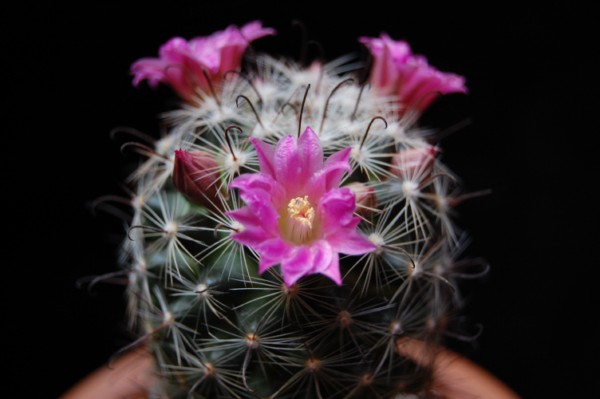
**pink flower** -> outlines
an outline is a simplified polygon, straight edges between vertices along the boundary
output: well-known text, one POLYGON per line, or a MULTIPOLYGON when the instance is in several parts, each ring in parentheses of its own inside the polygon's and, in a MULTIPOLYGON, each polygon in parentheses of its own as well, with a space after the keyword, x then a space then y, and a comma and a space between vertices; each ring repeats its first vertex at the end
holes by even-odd
POLYGON ((363 37, 359 39, 370 51, 374 59, 370 76, 370 83, 380 95, 397 95, 403 107, 401 111, 403 113, 409 110, 423 112, 439 94, 458 93, 466 93, 465 79, 461 76, 450 73, 441 72, 429 65, 425 57, 418 55, 413 55, 409 45, 405 42, 392 40, 388 35, 382 34, 380 38, 373 38, 363 37))
POLYGON ((159 49, 159 58, 144 58, 137 61, 131 66, 131 71, 134 76, 133 84, 137 86, 142 80, 147 80, 153 88, 162 82, 172 87, 181 98, 189 102, 197 101, 197 89, 210 93, 210 83, 216 91, 219 84, 223 79, 226 72, 239 70, 244 53, 250 42, 262 37, 275 34, 275 30, 270 28, 263 28, 261 22, 254 21, 244 25, 241 29, 232 25, 221 31, 216 32, 209 36, 193 38, 189 42, 179 37, 172 38, 159 49))
POLYGON ((376 246, 356 230, 360 219, 353 214, 356 206, 355 197, 349 188, 338 188, 344 173, 351 170, 349 165, 350 147, 335 153, 324 162, 320 140, 309 126, 298 139, 291 135, 282 138, 275 147, 254 138, 250 138, 257 151, 261 172, 241 175, 232 181, 230 187, 238 188, 246 206, 227 214, 243 225, 243 229, 233 235, 234 240, 255 250, 260 255, 259 268, 260 273, 279 263, 285 284, 289 287, 302 277, 310 274, 321 273, 340 285, 342 281, 339 264, 339 254, 360 255, 374 250, 376 246))

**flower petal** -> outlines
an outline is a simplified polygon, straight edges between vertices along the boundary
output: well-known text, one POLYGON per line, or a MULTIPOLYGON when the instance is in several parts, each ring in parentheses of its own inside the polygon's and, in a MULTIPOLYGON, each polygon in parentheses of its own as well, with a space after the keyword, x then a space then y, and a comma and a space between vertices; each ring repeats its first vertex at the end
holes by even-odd
POLYGON ((333 280, 337 285, 342 285, 342 278, 340 270, 339 260, 339 256, 337 252, 333 252, 331 260, 329 264, 324 269, 318 272, 333 280))
POLYGON ((266 240, 255 248, 260 255, 259 268, 259 273, 261 274, 269 268, 276 264, 281 263, 283 259, 289 258, 293 251, 293 247, 280 238, 274 238, 272 239, 266 240))
POLYGON ((279 140, 274 152, 273 161, 276 180, 282 184, 290 197, 301 195, 301 192, 304 185, 301 180, 303 166, 298 152, 298 148, 296 139, 293 135, 289 135, 279 140))
POLYGON ((325 163, 322 169, 316 172, 310 179, 305 189, 308 196, 314 201, 322 196, 327 191, 338 187, 345 172, 350 172, 351 168, 349 162, 348 163, 351 148, 348 148, 337 152, 330 156, 325 163))
POLYGON ((131 65, 131 72, 134 76, 133 85, 137 87, 144 80, 148 80, 148 84, 152 87, 156 87, 165 78, 165 74, 164 70, 166 69, 167 63, 163 60, 152 58, 142 58, 131 65))
POLYGON ((265 173, 275 179, 275 171, 273 163, 274 147, 254 137, 248 138, 254 146, 256 150, 260 167, 261 173, 265 173))
POLYGON ((275 190, 280 190, 282 189, 280 184, 269 176, 265 174, 259 173, 253 173, 251 174, 243 174, 237 177, 229 184, 229 188, 238 188, 243 192, 247 191, 258 190, 267 191, 265 192, 271 193, 275 190))
POLYGON ((261 223, 260 222, 255 213, 248 207, 244 207, 235 210, 226 212, 225 215, 235 220, 245 226, 249 226, 261 223))
POLYGON ((345 172, 351 172, 351 168, 349 163, 351 148, 349 147, 337 152, 331 155, 326 161, 323 169, 326 175, 326 190, 339 187, 342 178, 345 172))
POLYGON ((134 76, 133 84, 136 86, 142 81, 147 79, 151 87, 155 87, 162 82, 168 84, 176 91, 178 95, 187 100, 191 100, 195 94, 195 84, 192 77, 195 61, 190 62, 190 49, 187 42, 182 37, 174 37, 161 46, 159 50, 159 58, 142 58, 131 65, 131 72, 134 76))
MULTIPOLYGON (((280 216, 279 215, 272 205, 271 196, 268 192, 256 189, 252 190, 242 191, 240 196, 247 205, 248 211, 255 215, 256 219, 256 227, 259 226, 272 236, 279 234, 278 221, 280 216)), ((244 225, 245 228, 252 227, 249 225, 244 225)), ((235 213, 231 215, 234 217, 235 213)))
POLYGON ((321 223, 321 228, 324 235, 328 236, 334 233, 339 229, 353 221, 353 213, 355 209, 355 197, 351 190, 347 188, 329 190, 322 198, 318 208, 319 215, 321 223))
POLYGON ((255 248, 266 240, 271 238, 273 236, 266 232, 263 228, 259 227, 253 227, 251 224, 250 227, 246 227, 242 230, 233 234, 232 234, 231 238, 235 241, 239 243, 247 246, 254 249, 255 248))
POLYGON ((319 139, 313 130, 308 126, 298 139, 298 151, 302 165, 302 181, 307 181, 312 175, 323 167, 323 153, 319 139))
POLYGON ((270 197, 269 202, 273 204, 274 208, 278 209, 283 205, 285 200, 286 200, 284 188, 276 181, 266 174, 258 173, 252 174, 243 174, 237 177, 229 184, 229 188, 239 188, 242 192, 257 190, 265 191, 270 197))
POLYGON ((326 240, 318 240, 310 246, 312 257, 312 269, 310 270, 310 274, 320 273, 332 279, 336 284, 341 285, 342 280, 339 268, 339 254, 333 250, 331 244, 326 240))
POLYGON ((313 256, 309 248, 305 246, 294 247, 294 252, 292 256, 284 260, 281 264, 281 271, 283 279, 287 287, 289 287, 294 284, 297 280, 306 275, 310 274, 310 270, 312 267, 313 256))
POLYGON ((328 268, 332 260, 333 255, 331 245, 325 240, 319 240, 310 245, 310 249, 313 257, 311 273, 320 273, 328 268))
POLYGON ((185 62, 187 57, 190 55, 190 48, 186 40, 180 37, 173 37, 160 47, 159 52, 159 57, 167 63, 174 64, 181 64, 185 62))
MULTIPOLYGON (((346 228, 339 230, 336 234, 328 236, 327 239, 334 251, 349 255, 361 255, 375 250, 378 247, 366 237, 357 231, 355 227, 350 228, 346 228)), ((358 221, 361 221, 357 218, 358 221)))
MULTIPOLYGON (((388 46, 384 45, 379 48, 378 54, 373 63, 371 74, 371 82, 376 89, 382 94, 390 94, 398 79, 399 74, 394 65, 388 46)), ((367 44, 366 40, 364 43, 367 44)))
POLYGON ((255 20, 250 22, 246 24, 240 28, 241 33, 246 40, 250 42, 268 35, 276 35, 276 30, 272 28, 267 28, 263 27, 260 21, 255 20))

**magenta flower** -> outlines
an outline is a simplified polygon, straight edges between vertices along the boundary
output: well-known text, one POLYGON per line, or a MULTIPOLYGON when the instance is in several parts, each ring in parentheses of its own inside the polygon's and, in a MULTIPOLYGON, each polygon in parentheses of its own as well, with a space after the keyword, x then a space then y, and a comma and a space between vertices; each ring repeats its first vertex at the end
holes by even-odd
POLYGON ((229 187, 238 188, 246 207, 227 213, 244 227, 233 235, 234 240, 255 250, 260 255, 259 268, 260 273, 279 263, 284 283, 289 287, 305 275, 321 273, 340 285, 342 281, 339 264, 339 254, 360 255, 374 250, 376 246, 356 230, 360 220, 353 213, 356 207, 355 196, 349 188, 338 188, 344 172, 350 171, 349 159, 350 148, 336 152, 324 162, 320 141, 309 126, 298 139, 291 135, 284 137, 273 147, 255 138, 250 138, 257 151, 261 172, 241 175, 232 181, 229 187))
POLYGON ((131 71, 134 76, 133 84, 137 86, 142 80, 148 80, 150 86, 154 87, 163 82, 173 88, 181 98, 189 102, 197 101, 197 90, 210 93, 210 84, 216 91, 226 72, 239 70, 243 55, 250 42, 262 37, 275 34, 275 30, 270 28, 263 28, 261 22, 253 21, 240 28, 232 25, 207 37, 196 37, 188 41, 179 37, 172 38, 159 49, 159 58, 144 58, 137 61, 131 66, 131 71))
POLYGON ((408 111, 414 111, 423 112, 439 94, 458 93, 466 93, 465 79, 461 76, 450 73, 441 72, 429 65, 425 57, 418 55, 413 55, 408 43, 391 39, 388 35, 382 34, 380 38, 373 38, 363 37, 359 39, 370 51, 373 57, 373 64, 370 76, 370 83, 380 95, 397 95, 402 105, 401 113, 408 111))

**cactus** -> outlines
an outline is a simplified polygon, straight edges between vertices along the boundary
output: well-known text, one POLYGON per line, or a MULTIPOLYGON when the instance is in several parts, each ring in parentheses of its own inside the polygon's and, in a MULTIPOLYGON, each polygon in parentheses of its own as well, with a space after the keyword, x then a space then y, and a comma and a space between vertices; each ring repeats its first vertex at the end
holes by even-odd
POLYGON ((433 347, 449 332, 461 305, 457 279, 475 275, 487 266, 460 257, 468 240, 453 218, 454 207, 474 193, 463 193, 459 178, 441 161, 435 131, 419 126, 419 116, 438 95, 467 92, 463 77, 433 69, 422 56, 413 55, 408 43, 385 36, 359 39, 371 52, 371 64, 346 56, 327 63, 318 60, 307 66, 290 59, 245 51, 250 42, 276 32, 255 22, 187 41, 176 37, 162 46, 159 57, 142 59, 132 65, 135 86, 146 80, 150 85, 167 84, 182 99, 180 107, 163 115, 165 135, 158 140, 126 143, 145 157, 129 178, 131 192, 124 200, 132 207, 120 259, 128 277, 127 295, 130 327, 151 350, 165 384, 155 389, 157 397, 224 398, 311 398, 412 397, 432 395, 429 364, 404 357, 395 348, 404 337, 418 339, 433 347))

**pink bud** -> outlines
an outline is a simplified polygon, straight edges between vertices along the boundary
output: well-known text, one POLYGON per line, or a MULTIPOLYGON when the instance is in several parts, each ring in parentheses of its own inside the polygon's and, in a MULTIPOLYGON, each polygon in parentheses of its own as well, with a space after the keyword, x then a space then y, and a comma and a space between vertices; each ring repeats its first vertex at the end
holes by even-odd
POLYGON ((363 183, 357 182, 353 182, 345 186, 351 190, 355 194, 356 210, 357 214, 365 217, 371 214, 373 208, 377 207, 377 202, 374 188, 363 183))
POLYGON ((203 151, 194 151, 176 150, 173 174, 173 182, 176 188, 191 202, 213 210, 219 209, 221 203, 218 198, 219 186, 219 171, 218 166, 213 156, 203 151))
POLYGON ((434 146, 425 146, 425 147, 405 149, 393 155, 392 160, 392 166, 390 170, 393 174, 403 179, 407 179, 422 178, 430 175, 434 165, 437 154, 440 152, 439 148, 434 146))

